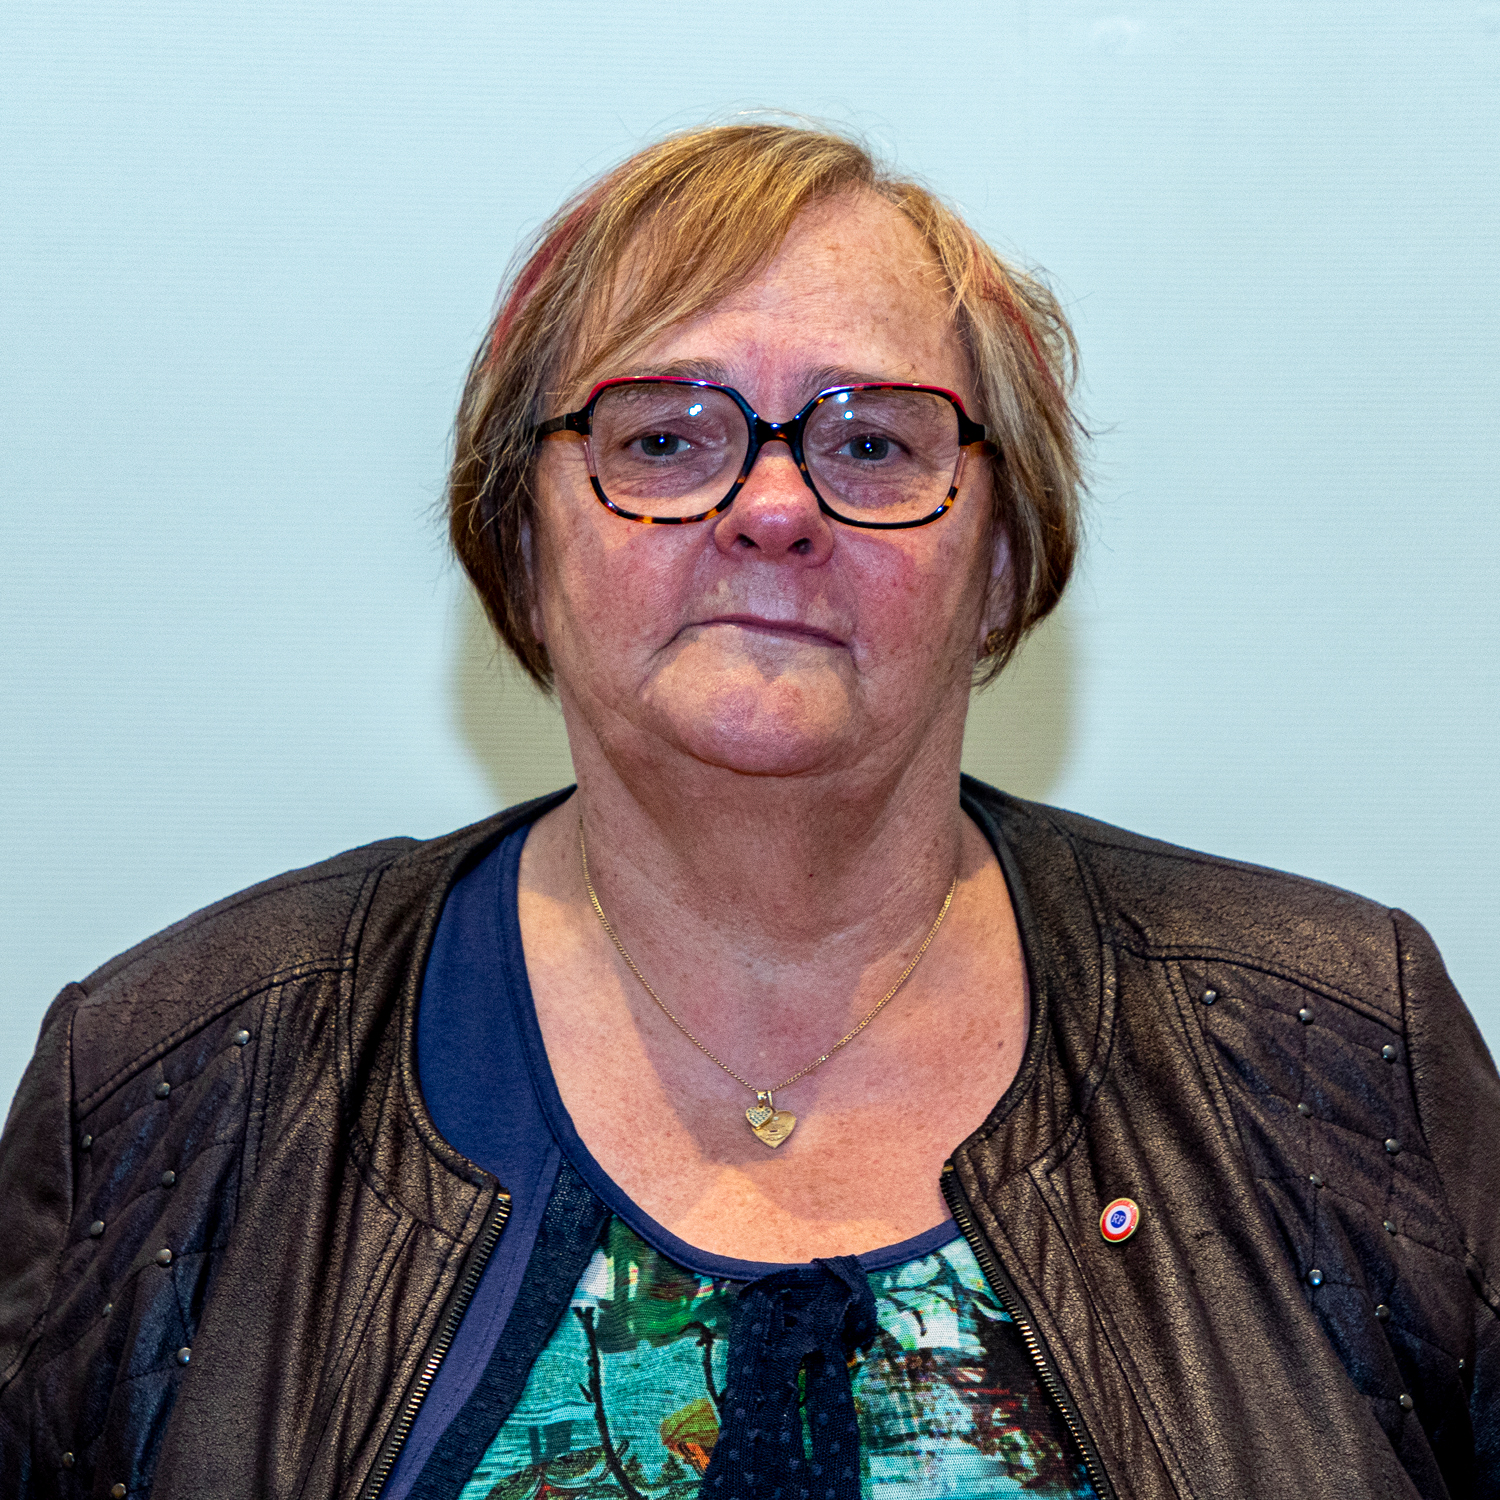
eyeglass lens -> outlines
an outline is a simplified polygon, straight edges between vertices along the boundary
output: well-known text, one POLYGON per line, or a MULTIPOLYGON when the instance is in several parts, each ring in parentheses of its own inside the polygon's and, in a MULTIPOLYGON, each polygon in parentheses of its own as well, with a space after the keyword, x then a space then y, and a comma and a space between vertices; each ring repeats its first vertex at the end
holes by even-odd
MULTIPOLYGON (((590 450, 598 485, 613 504, 633 513, 666 519, 698 515, 722 504, 741 472, 749 444, 749 423, 737 403, 722 390, 663 382, 639 381, 607 388, 599 397, 591 418, 590 450)), ((810 412, 803 436, 804 457, 817 492, 830 509, 862 522, 918 520, 944 503, 960 458, 957 412, 947 399, 929 392, 879 389, 836 391, 810 412)))

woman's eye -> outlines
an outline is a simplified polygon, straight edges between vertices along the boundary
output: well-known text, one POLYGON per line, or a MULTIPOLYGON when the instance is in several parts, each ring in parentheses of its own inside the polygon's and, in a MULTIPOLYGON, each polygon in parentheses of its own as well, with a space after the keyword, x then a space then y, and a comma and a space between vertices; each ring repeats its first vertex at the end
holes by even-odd
POLYGON ((673 433, 662 432, 643 435, 636 439, 634 445, 642 455, 648 458, 661 459, 679 456, 690 446, 687 440, 673 433))
POLYGON ((843 451, 853 459, 869 462, 880 461, 889 457, 893 446, 889 438, 878 434, 867 434, 850 438, 843 446, 843 451))

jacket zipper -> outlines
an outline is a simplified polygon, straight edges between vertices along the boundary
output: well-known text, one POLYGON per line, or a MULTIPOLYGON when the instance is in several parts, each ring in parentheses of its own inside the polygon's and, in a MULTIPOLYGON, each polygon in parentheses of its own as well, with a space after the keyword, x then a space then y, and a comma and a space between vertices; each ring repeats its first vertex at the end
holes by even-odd
POLYGON ((951 1212, 998 1301, 1016 1325, 1036 1369, 1043 1388, 1059 1412, 1081 1456, 1087 1476, 1099 1500, 1116 1500, 1116 1493, 1103 1468, 1097 1450, 1051 1356, 1036 1328, 1023 1298, 978 1231, 951 1161, 944 1164, 939 1184, 951 1212))
POLYGON ((395 1422, 380 1450, 370 1477, 360 1493, 360 1500, 377 1500, 389 1479, 439 1367, 451 1347, 459 1326, 504 1228, 511 1208, 511 1197, 501 1190, 497 1195, 489 1218, 466 1258, 458 1280, 419 1368, 408 1389, 395 1422))

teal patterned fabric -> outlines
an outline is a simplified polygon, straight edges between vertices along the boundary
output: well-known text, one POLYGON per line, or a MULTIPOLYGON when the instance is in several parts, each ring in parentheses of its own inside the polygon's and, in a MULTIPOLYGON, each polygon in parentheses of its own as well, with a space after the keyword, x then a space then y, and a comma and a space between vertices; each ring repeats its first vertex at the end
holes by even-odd
MULTIPOLYGON (((461 1500, 694 1500, 718 1436, 730 1318, 741 1284, 692 1274, 662 1256, 616 1217, 575 1290, 568 1313, 532 1367, 525 1390, 461 1493, 461 1500)), ((958 1238, 934 1253, 868 1275, 880 1320, 877 1339, 850 1364, 861 1439, 862 1493, 875 1500, 1035 1496, 1058 1500, 1094 1500, 1094 1493, 1038 1380, 1014 1324, 997 1304, 965 1242, 958 1238)))

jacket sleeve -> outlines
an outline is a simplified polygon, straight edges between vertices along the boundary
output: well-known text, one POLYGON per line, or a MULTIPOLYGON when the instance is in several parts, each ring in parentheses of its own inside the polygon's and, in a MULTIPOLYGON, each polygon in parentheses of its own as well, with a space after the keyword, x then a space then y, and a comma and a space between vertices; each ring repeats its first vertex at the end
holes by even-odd
POLYGON ((1478 1028, 1451 981, 1431 937, 1413 918, 1397 911, 1395 925, 1411 1072, 1419 1118, 1465 1253, 1468 1276, 1476 1294, 1470 1397, 1478 1473, 1500 1477, 1500 1077, 1478 1028))
POLYGON ((22 1078, 0 1140, 0 1294, 0 1392, 13 1382, 38 1334, 51 1299, 72 1216, 74 1196, 72 1127, 71 1046, 72 1017, 84 991, 71 984, 59 995, 44 1018, 37 1049, 22 1078))

